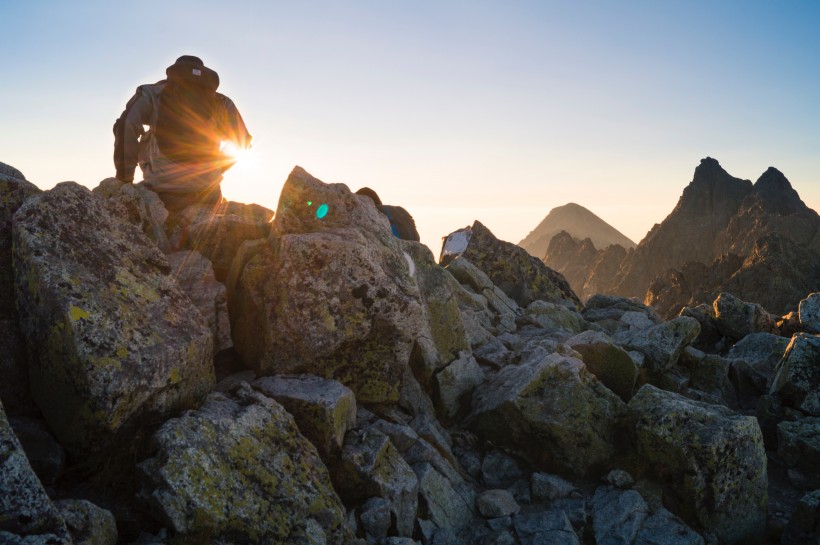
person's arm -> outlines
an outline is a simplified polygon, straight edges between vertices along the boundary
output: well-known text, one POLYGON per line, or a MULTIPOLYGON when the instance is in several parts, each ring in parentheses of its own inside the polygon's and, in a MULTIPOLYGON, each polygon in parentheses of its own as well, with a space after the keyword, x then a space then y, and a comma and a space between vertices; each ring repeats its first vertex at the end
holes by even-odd
POLYGON ((224 116, 222 126, 220 127, 223 139, 232 142, 239 147, 243 149, 250 148, 252 139, 237 108, 231 99, 223 95, 218 94, 224 108, 224 116))
POLYGON ((129 100, 124 111, 114 125, 115 146, 114 155, 114 163, 116 170, 116 178, 127 183, 133 182, 134 175, 138 161, 139 149, 139 139, 144 133, 143 125, 149 124, 152 104, 147 92, 138 87, 136 94, 129 100))

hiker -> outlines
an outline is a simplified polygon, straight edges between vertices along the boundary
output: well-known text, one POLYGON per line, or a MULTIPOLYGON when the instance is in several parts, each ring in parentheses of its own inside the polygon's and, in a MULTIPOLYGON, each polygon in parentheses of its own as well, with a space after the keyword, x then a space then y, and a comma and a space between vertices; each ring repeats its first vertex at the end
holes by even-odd
POLYGON ((369 197, 375 204, 377 209, 381 212, 388 218, 393 234, 400 239, 419 242, 420 238, 413 218, 407 210, 399 206, 383 205, 379 197, 375 191, 367 187, 364 187, 355 192, 356 194, 369 197))
POLYGON ((233 145, 240 149, 250 148, 251 138, 235 105, 227 96, 216 92, 219 82, 218 74, 204 65, 202 60, 195 56, 185 55, 178 58, 174 64, 166 69, 167 78, 156 83, 139 86, 114 125, 115 144, 114 159, 117 179, 127 183, 133 182, 136 165, 141 165, 145 187, 157 193, 170 211, 177 211, 195 203, 220 203, 222 198, 220 186, 223 173, 237 161, 221 150, 222 145, 233 145), (150 127, 146 133, 144 126, 150 127))

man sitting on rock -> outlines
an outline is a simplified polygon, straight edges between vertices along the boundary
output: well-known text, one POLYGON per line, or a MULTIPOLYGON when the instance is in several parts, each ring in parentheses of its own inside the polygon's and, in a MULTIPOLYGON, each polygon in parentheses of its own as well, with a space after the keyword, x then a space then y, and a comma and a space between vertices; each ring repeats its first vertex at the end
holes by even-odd
POLYGON ((221 199, 220 185, 223 173, 235 163, 235 159, 223 151, 223 146, 234 146, 239 149, 247 149, 250 145, 251 137, 234 103, 226 96, 216 92, 219 82, 218 74, 205 66, 202 60, 185 54, 166 70, 167 79, 139 87, 114 126, 115 143, 114 160, 117 179, 131 184, 138 162, 143 173, 145 186, 159 195, 169 211, 177 211, 195 203, 219 203, 221 199), (146 133, 144 126, 150 127, 146 133))

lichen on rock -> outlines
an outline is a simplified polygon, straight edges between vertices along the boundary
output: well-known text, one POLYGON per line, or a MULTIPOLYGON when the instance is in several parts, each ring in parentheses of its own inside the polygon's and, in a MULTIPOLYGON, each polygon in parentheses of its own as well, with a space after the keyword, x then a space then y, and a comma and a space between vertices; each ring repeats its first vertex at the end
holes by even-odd
POLYGON ((650 385, 644 385, 629 402, 630 416, 634 429, 637 452, 655 475, 666 483, 679 509, 677 513, 689 522, 715 534, 722 543, 736 543, 752 540, 761 535, 766 526, 767 490, 767 461, 760 427, 754 417, 740 415, 725 408, 691 400, 674 393, 661 390, 650 385))
POLYGON ((16 294, 23 334, 29 348, 31 393, 56 436, 67 449, 80 453, 99 452, 126 430, 134 428, 140 419, 162 416, 200 399, 214 383, 212 336, 189 301, 176 284, 164 255, 136 226, 114 219, 101 201, 77 183, 65 182, 27 201, 14 216, 14 262, 16 294))
POLYGON ((231 395, 212 392, 200 408, 166 422, 154 436, 156 455, 139 465, 143 476, 143 495, 159 518, 175 532, 180 543, 199 544, 205 541, 296 543, 318 529, 324 543, 339 545, 354 539, 346 525, 344 509, 330 482, 329 475, 314 446, 300 434, 293 419, 280 404, 243 384, 231 395))

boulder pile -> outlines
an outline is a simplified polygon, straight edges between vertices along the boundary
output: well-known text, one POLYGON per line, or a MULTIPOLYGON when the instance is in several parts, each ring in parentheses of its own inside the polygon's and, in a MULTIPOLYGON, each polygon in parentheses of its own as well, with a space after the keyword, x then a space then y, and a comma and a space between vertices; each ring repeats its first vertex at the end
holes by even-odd
POLYGON ((593 294, 584 306, 561 275, 513 244, 499 240, 480 222, 447 236, 440 264, 423 244, 397 239, 372 201, 339 184, 325 184, 297 166, 285 183, 276 213, 255 205, 224 202, 208 208, 200 204, 169 215, 155 195, 140 186, 105 179, 93 192, 69 181, 42 192, 11 167, 0 164, 0 299, 0 341, 0 539, 2 544, 218 544, 251 543, 397 545, 664 544, 816 543, 820 536, 820 336, 820 294, 807 294, 797 312, 783 318, 725 292, 711 306, 687 307, 669 321, 635 299, 593 294))

